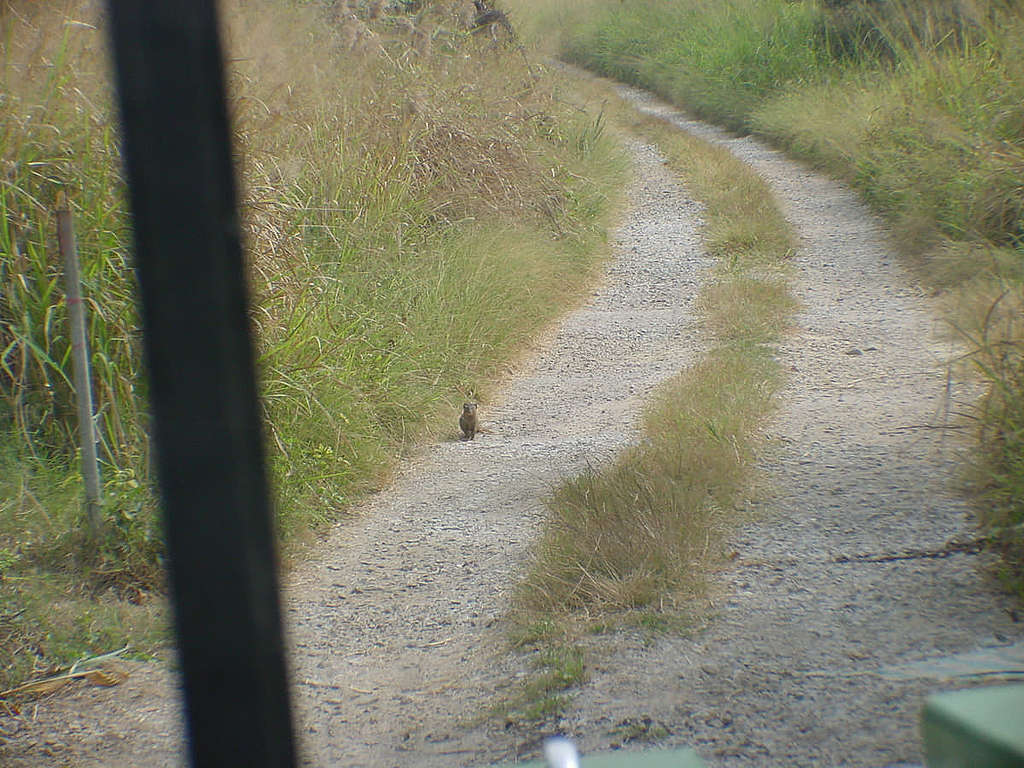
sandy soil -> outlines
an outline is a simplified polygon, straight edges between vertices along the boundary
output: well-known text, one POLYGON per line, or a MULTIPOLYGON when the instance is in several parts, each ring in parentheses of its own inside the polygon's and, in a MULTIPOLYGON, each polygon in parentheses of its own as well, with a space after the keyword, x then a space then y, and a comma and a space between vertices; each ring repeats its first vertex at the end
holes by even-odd
MULTIPOLYGON (((635 440, 642 401, 658 383, 693 361, 703 342, 690 307, 709 262, 698 239, 700 210, 649 145, 631 143, 637 178, 629 190, 632 209, 615 235, 615 259, 593 296, 538 344, 530 364, 510 378, 499 402, 481 406, 481 420, 490 431, 471 442, 448 441, 428 447, 404 465, 392 487, 368 501, 355 521, 339 525, 311 560, 286 578, 285 606, 292 657, 297 728, 305 765, 426 766, 479 765, 535 754, 539 738, 555 729, 571 734, 588 751, 642 748, 646 740, 695 747, 709 765, 890 765, 921 760, 915 721, 925 694, 943 688, 988 682, 992 676, 963 677, 975 657, 950 655, 986 649, 988 666, 1024 639, 1024 629, 982 573, 986 558, 969 547, 935 558, 953 537, 970 538, 966 504, 949 490, 960 448, 953 431, 937 428, 976 393, 947 377, 943 362, 952 352, 932 305, 893 259, 883 231, 850 192, 747 138, 735 139, 633 93, 643 106, 736 153, 767 179, 802 240, 794 261, 794 289, 803 306, 794 332, 778 351, 791 376, 763 463, 770 492, 731 542, 738 556, 714 581, 715 606, 706 626, 686 637, 625 632, 590 641, 591 674, 565 719, 528 733, 477 720, 499 688, 523 673, 522 661, 505 653, 503 613, 543 516, 542 499, 553 483, 635 440)), ((6 766, 181 766, 181 720, 175 675, 161 666, 140 664, 125 684, 113 689, 81 688, 0 718, 0 763, 6 766)))

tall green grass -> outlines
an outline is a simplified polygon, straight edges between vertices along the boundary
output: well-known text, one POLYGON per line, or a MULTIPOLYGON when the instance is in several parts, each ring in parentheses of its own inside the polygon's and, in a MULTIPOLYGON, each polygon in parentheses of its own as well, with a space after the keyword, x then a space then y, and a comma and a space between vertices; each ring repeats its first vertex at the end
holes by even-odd
MULTIPOLYGON (((303 98, 291 97, 288 127, 269 127, 281 118, 259 106, 270 97, 246 100, 239 124, 252 135, 252 157, 293 158, 296 141, 306 162, 287 189, 288 216, 271 231, 256 230, 258 237, 275 238, 271 249, 255 248, 254 269, 259 276, 261 363, 284 535, 308 529, 310 520, 332 519, 357 493, 380 483, 393 455, 427 436, 446 435, 452 407, 469 396, 486 396, 499 365, 558 311, 593 272, 607 185, 623 171, 607 142, 582 142, 599 117, 572 112, 557 101, 557 86, 551 78, 537 82, 520 54, 480 49, 474 39, 438 35, 437 49, 430 57, 416 51, 381 25, 379 49, 350 53, 358 68, 338 95, 336 78, 325 74, 326 62, 305 62, 325 80, 303 98)), ((276 167, 251 164, 250 191, 278 184, 276 167)), ((421 28, 448 29, 446 5, 418 19, 421 28)), ((244 54, 267 30, 259 19, 244 35, 244 54)), ((254 217, 253 228, 267 226, 266 220, 254 217)), ((240 67, 237 77, 256 80, 240 67)))
POLYGON ((821 14, 813 3, 780 0, 741 0, 672 2, 668 0, 643 0, 632 3, 594 3, 585 18, 570 25, 561 50, 562 57, 605 75, 653 90, 709 119, 737 128, 744 128, 751 111, 768 95, 809 79, 826 56, 822 48, 811 43, 821 14))
POLYGON ((961 44, 920 41, 900 42, 913 33, 913 16, 878 19, 884 39, 892 40, 894 62, 883 68, 850 67, 834 80, 781 95, 758 108, 750 124, 795 153, 817 161, 848 180, 894 221, 906 240, 933 247, 943 240, 980 241, 996 247, 1019 248, 1024 236, 1024 105, 1024 14, 999 13, 997 21, 982 18, 956 36, 961 44))
MULTIPOLYGON (((627 4, 595 0, 562 17, 561 55, 595 71, 652 89, 689 110, 740 131, 754 131, 850 183, 891 222, 898 241, 923 280, 951 297, 950 323, 962 330, 977 371, 991 391, 977 412, 984 465, 976 471, 984 516, 998 533, 1018 590, 1024 589, 1024 468, 1020 460, 1020 369, 1024 354, 1024 328, 1007 306, 1019 306, 1024 283, 1024 8, 1001 0, 799 0, 730 0, 726 2, 641 0, 627 4)), ((533 3, 538 14, 559 19, 559 14, 533 3)))
POLYGON ((88 24, 49 19, 45 11, 38 12, 32 22, 58 25, 52 33, 35 40, 19 40, 19 14, 7 4, 0 15, 6 44, 3 54, 3 107, 0 111, 0 147, 6 171, 0 190, 0 367, 0 412, 30 453, 69 455, 75 445, 74 394, 69 371, 70 351, 60 261, 56 247, 53 207, 56 194, 64 189, 73 201, 85 294, 88 298, 89 338, 98 407, 98 436, 102 456, 108 464, 146 466, 145 418, 136 390, 141 385, 133 293, 125 242, 127 234, 115 130, 102 84, 103 69, 88 53, 100 33, 88 24), (74 61, 87 61, 86 70, 75 69, 74 61))
MULTIPOLYGON (((569 106, 555 77, 528 63, 523 53, 466 34, 454 4, 437 2, 372 18, 369 6, 346 15, 318 6, 248 1, 224 4, 230 102, 236 139, 260 379, 279 533, 292 557, 317 526, 344 513, 358 495, 383 483, 397 456, 424 439, 443 439, 454 432, 455 407, 471 394, 485 399, 505 362, 583 288, 600 262, 603 221, 624 168, 611 142, 600 138, 600 117, 569 106)), ((5 84, 0 109, 0 286, 0 467, 9 481, 0 487, 0 622, 15 621, 16 631, 3 635, 0 683, 26 675, 38 656, 51 662, 94 651, 118 633, 147 648, 159 638, 162 542, 150 470, 145 391, 116 127, 101 33, 90 2, 71 0, 60 6, 8 0, 0 4, 5 84), (90 339, 101 438, 105 536, 98 552, 81 549, 74 413, 63 296, 51 208, 61 188, 72 201, 89 305, 90 339), (125 604, 154 615, 144 626, 118 618, 125 604), (99 614, 95 606, 107 600, 117 609, 99 614), (87 633, 75 615, 92 615, 87 633)))

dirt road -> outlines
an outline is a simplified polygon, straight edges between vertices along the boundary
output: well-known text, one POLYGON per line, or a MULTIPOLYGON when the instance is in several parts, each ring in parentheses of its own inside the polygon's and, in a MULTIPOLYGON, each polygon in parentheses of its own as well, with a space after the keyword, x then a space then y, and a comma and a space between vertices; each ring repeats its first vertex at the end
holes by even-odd
MULTIPOLYGON (((592 641, 590 676, 567 719, 553 726, 577 738, 587 751, 643 747, 643 738, 696 747, 709 765, 887 765, 920 760, 915 723, 923 694, 980 680, 954 676, 971 663, 952 654, 989 648, 988 666, 1024 634, 979 568, 986 556, 964 552, 929 558, 970 529, 965 504, 948 490, 959 448, 955 433, 935 428, 974 394, 948 378, 942 364, 951 351, 929 301, 894 261, 881 228, 847 190, 752 142, 691 122, 637 94, 648 107, 738 154, 768 180, 803 242, 794 259, 794 290, 803 307, 794 332, 778 352, 791 374, 764 463, 770 489, 756 519, 733 537, 737 558, 715 581, 715 610, 706 627, 688 637, 620 634, 592 641)), ((554 482, 636 440, 640 405, 656 384, 693 361, 703 343, 690 306, 709 262, 698 239, 700 211, 650 146, 632 143, 636 178, 629 191, 632 209, 615 235, 615 259, 593 296, 538 345, 529 365, 509 378, 500 402, 480 408, 488 432, 471 442, 450 441, 427 447, 403 467, 393 486, 366 503, 356 521, 339 525, 312 560, 288 576, 285 600, 304 765, 388 766, 483 765, 531 753, 542 733, 513 732, 474 720, 501 686, 523 671, 504 649, 503 612, 543 513, 541 499, 554 482)), ((183 764, 174 675, 151 664, 116 689, 81 689, 0 720, 0 764, 14 766, 173 766, 183 764)))

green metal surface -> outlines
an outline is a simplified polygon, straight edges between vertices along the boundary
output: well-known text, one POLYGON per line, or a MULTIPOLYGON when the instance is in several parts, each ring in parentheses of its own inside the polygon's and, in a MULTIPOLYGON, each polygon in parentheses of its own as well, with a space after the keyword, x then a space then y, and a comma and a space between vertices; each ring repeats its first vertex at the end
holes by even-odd
MULTIPOLYGON (((582 757, 580 763, 582 768, 705 768, 704 764, 693 749, 673 750, 625 751, 609 752, 582 757)), ((515 768, 547 768, 547 763, 542 761, 515 764, 515 768)), ((512 764, 508 764, 507 768, 513 768, 512 764)))
POLYGON ((1021 768, 1024 764, 1024 684, 980 688, 939 694, 929 697, 924 707, 922 729, 927 764, 929 768, 1021 768))

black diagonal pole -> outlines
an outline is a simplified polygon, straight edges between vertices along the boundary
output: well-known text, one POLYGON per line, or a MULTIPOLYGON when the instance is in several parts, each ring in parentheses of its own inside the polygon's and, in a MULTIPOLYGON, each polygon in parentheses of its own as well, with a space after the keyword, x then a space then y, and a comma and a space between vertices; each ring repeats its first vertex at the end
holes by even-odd
POLYGON ((213 0, 108 0, 124 138, 124 154, 130 189, 159 478, 165 517, 178 644, 184 675, 188 733, 194 766, 292 766, 294 755, 272 533, 251 343, 216 8, 213 0))

